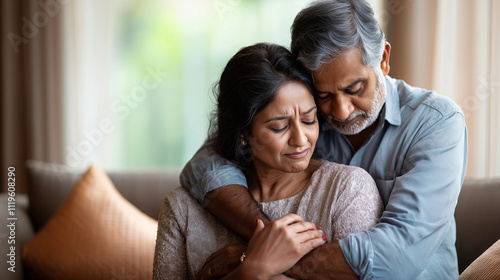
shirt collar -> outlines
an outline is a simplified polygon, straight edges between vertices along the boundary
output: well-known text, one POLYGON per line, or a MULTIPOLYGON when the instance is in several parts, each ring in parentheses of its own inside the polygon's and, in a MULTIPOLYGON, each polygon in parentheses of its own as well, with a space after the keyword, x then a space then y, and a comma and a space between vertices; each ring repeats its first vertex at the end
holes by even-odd
POLYGON ((380 112, 383 114, 385 113, 384 119, 392 125, 399 126, 401 123, 401 114, 399 106, 399 97, 396 84, 396 80, 386 74, 385 78, 386 86, 386 91, 385 112, 380 112))

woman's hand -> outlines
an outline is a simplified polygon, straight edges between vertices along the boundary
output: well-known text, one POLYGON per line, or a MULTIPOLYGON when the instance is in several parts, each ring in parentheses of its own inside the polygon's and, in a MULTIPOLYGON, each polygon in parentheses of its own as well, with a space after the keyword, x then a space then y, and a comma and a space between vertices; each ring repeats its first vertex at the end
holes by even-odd
POLYGON ((240 267, 246 275, 252 275, 257 279, 268 279, 273 276, 279 275, 293 266, 299 259, 312 250, 324 244, 326 239, 323 236, 323 231, 316 229, 316 225, 310 222, 304 222, 301 216, 294 214, 288 214, 279 219, 272 222, 265 226, 261 220, 258 220, 254 234, 249 243, 247 250, 245 259, 240 267))

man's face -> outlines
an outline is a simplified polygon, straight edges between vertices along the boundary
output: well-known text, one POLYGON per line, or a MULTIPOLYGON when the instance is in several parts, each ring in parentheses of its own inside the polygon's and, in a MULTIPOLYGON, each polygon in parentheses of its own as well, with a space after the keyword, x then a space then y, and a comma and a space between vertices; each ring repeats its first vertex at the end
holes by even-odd
MULTIPOLYGON (((368 127, 376 121, 384 103, 386 95, 385 84, 383 80, 379 83, 373 67, 365 66, 362 60, 361 51, 356 47, 345 52, 328 63, 323 64, 317 71, 313 72, 314 82, 318 92, 317 104, 324 118, 335 128, 341 133, 347 135, 356 135, 368 127)), ((379 71, 381 77, 383 77, 382 71, 379 71)))

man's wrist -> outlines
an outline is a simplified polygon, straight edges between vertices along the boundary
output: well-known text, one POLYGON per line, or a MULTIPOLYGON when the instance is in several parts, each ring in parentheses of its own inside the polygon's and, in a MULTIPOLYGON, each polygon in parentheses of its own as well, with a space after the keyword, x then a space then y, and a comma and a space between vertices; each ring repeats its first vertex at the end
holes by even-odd
POLYGON ((359 279, 359 277, 349 265, 346 260, 340 248, 338 241, 333 241, 317 248, 307 254, 302 258, 290 269, 285 273, 288 277, 300 279, 310 278, 317 279, 331 279, 332 277, 340 279, 359 279))
POLYGON ((245 258, 238 268, 239 269, 239 273, 241 273, 241 279, 263 280, 266 280, 271 278, 273 276, 266 273, 262 263, 258 262, 255 262, 250 259, 245 258))

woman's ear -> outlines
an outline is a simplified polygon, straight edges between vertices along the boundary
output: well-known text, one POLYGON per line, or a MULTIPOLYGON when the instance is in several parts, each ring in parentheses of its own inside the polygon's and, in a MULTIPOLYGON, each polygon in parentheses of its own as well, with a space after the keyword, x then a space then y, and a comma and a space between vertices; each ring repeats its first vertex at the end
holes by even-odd
POLYGON ((382 72, 384 76, 388 74, 390 70, 390 65, 389 63, 391 46, 387 41, 385 44, 382 60, 380 65, 382 72))

